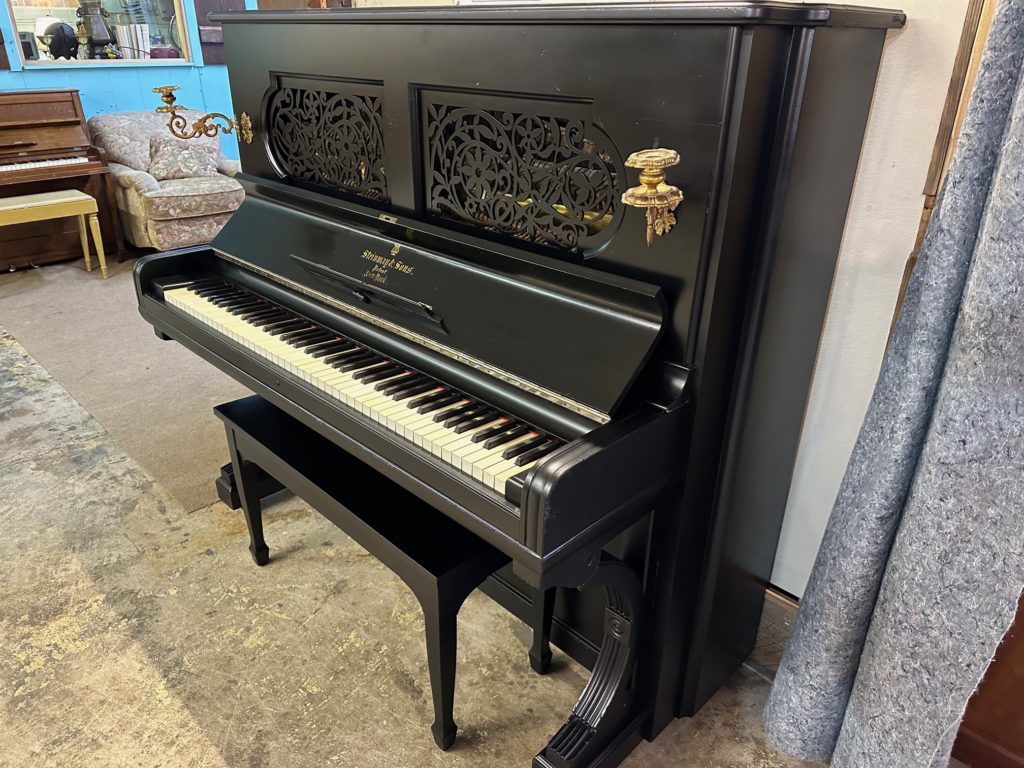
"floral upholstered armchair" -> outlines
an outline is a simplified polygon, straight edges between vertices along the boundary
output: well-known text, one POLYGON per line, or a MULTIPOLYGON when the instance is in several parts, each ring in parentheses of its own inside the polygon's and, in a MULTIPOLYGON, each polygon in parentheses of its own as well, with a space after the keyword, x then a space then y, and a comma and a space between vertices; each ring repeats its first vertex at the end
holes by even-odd
MULTIPOLYGON (((206 137, 186 141, 172 137, 167 128, 167 115, 155 112, 127 112, 92 116, 88 122, 94 144, 104 151, 114 180, 115 195, 127 240, 137 246, 165 250, 210 242, 242 202, 245 192, 233 177, 239 165, 221 155, 219 137, 206 137)), ((183 110, 179 112, 192 122, 202 113, 183 110)))

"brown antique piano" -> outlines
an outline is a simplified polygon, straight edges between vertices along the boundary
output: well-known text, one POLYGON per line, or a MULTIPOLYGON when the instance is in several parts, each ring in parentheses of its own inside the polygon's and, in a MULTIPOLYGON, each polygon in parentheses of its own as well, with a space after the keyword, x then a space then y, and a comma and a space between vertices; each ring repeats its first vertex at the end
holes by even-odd
MULTIPOLYGON (((246 200, 211 245, 145 257, 134 271, 140 310, 161 338, 175 340, 242 382, 275 407, 492 546, 511 561, 484 583, 484 592, 528 623, 553 608, 552 641, 594 672, 566 723, 536 755, 535 768, 617 765, 641 739, 653 739, 674 717, 694 714, 752 650, 780 529, 816 354, 886 31, 905 23, 901 12, 826 5, 728 1, 639 5, 273 11, 220 14, 234 109, 251 118, 255 140, 240 145, 246 200)), ((440 550, 451 545, 441 533, 427 542, 440 550)))
MULTIPOLYGON (((97 200, 105 250, 108 256, 120 254, 120 234, 109 170, 99 150, 90 143, 84 115, 77 89, 51 89, 22 91, 0 92, 0 197, 69 189, 79 189, 97 200)), ((82 254, 77 226, 73 218, 16 225, 0 228, 0 269, 8 270, 79 258, 82 254)))

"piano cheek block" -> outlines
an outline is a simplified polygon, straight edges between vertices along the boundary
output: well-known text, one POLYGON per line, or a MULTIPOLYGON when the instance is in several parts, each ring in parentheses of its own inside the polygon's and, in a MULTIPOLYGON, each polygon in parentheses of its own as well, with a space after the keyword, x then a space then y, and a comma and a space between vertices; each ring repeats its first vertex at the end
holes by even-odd
POLYGON ((668 412, 645 410, 599 428, 550 456, 524 477, 521 507, 527 546, 542 557, 572 543, 574 549, 581 547, 586 537, 599 536, 605 542, 616 532, 623 530, 648 511, 658 492, 684 471, 684 427, 688 417, 688 408, 681 408, 668 412))

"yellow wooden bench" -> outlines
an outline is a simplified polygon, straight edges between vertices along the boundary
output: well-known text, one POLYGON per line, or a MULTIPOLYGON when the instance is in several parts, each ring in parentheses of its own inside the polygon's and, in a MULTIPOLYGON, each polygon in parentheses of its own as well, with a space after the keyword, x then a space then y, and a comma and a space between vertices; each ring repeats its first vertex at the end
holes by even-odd
POLYGON ((62 190, 43 193, 0 198, 0 226, 75 216, 78 220, 79 233, 87 271, 91 271, 92 267, 86 227, 86 216, 94 241, 103 278, 108 277, 103 244, 97 215, 98 209, 95 199, 84 193, 76 190, 62 190))

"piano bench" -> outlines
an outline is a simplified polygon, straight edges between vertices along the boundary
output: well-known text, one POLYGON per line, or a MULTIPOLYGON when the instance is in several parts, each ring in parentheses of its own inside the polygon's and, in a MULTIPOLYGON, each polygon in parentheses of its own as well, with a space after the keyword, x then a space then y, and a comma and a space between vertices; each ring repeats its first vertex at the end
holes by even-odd
POLYGON ((76 216, 78 221, 79 234, 87 272, 92 270, 91 259, 86 228, 86 216, 96 249, 102 276, 106 280, 107 270, 103 243, 98 218, 98 206, 96 200, 90 196, 77 190, 62 190, 49 192, 0 198, 0 226, 10 225, 76 216))
POLYGON ((235 488, 228 487, 232 479, 223 475, 218 484, 221 497, 233 502, 233 490, 245 515, 250 535, 250 551, 258 565, 267 564, 270 554, 263 535, 261 497, 285 487, 310 504, 400 577, 417 597, 424 614, 428 664, 435 718, 430 731, 441 750, 453 744, 457 729, 453 719, 458 611, 467 596, 489 576, 510 561, 508 557, 429 505, 262 398, 256 395, 217 406, 214 413, 225 423, 235 488))

